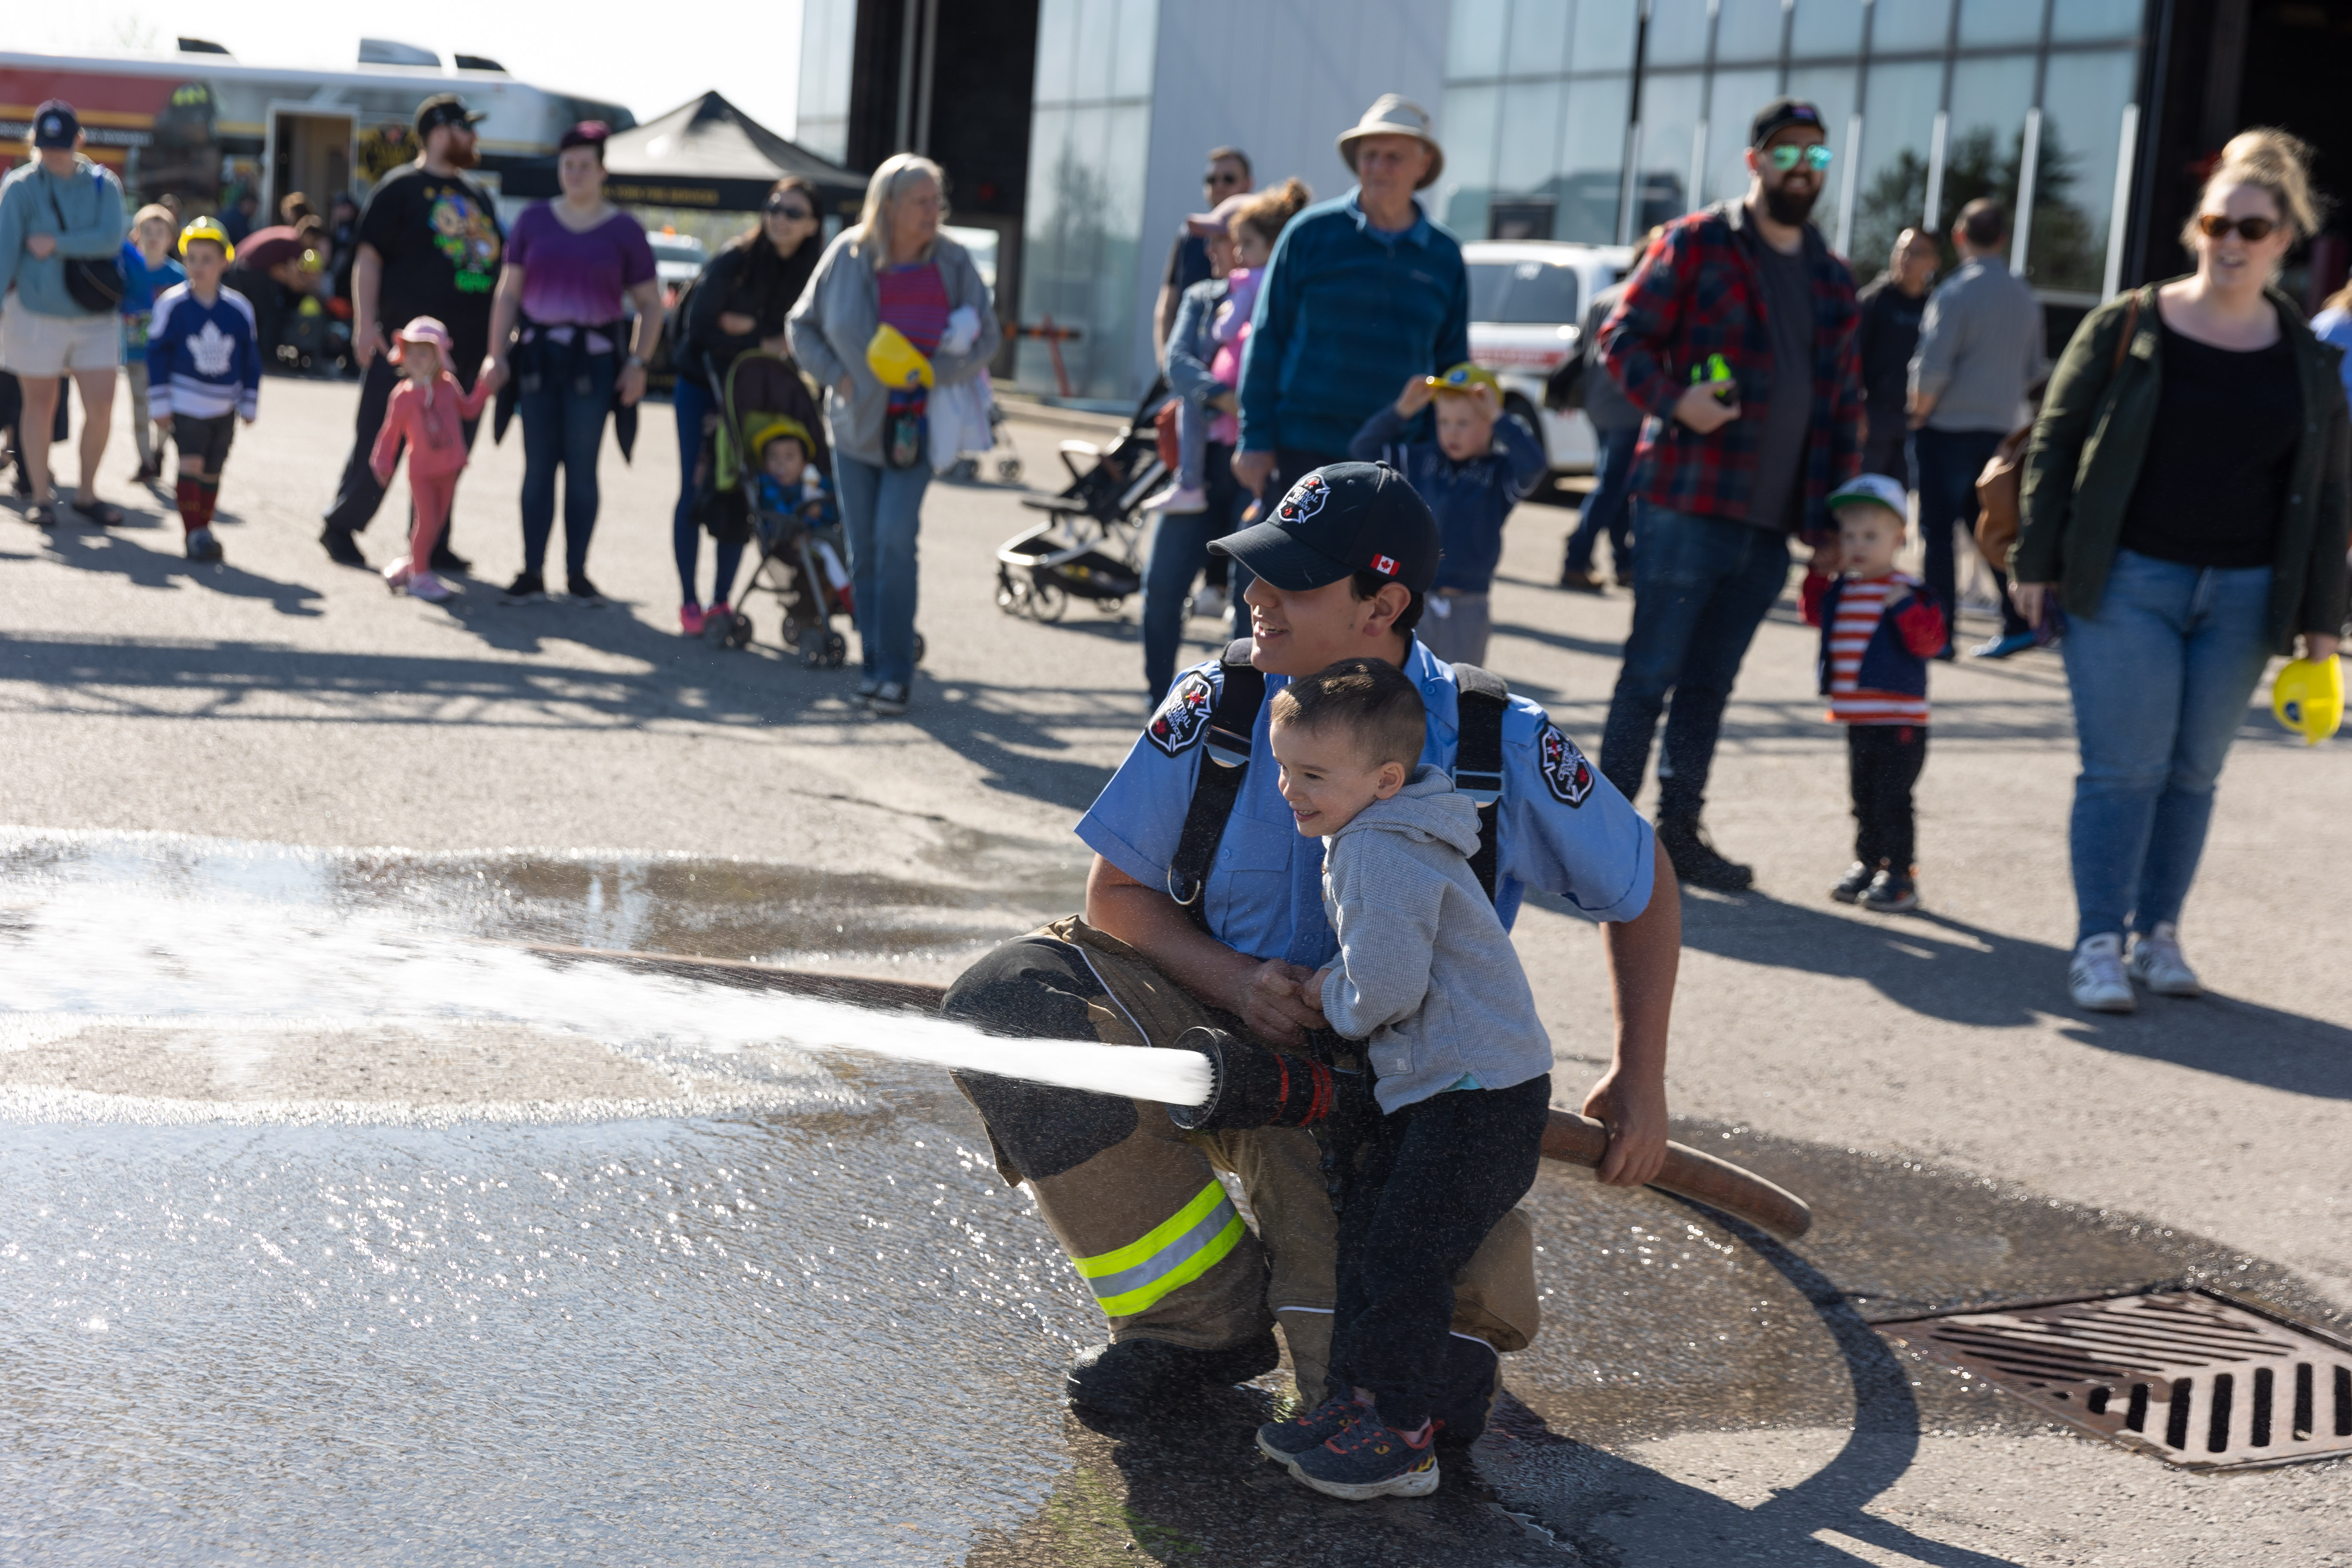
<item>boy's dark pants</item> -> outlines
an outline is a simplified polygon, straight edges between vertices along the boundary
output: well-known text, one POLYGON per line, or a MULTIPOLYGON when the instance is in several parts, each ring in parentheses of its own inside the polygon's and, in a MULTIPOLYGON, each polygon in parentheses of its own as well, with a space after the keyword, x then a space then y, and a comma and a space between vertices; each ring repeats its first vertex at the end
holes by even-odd
POLYGON ((1386 1424, 1408 1431, 1423 1425, 1446 1387, 1444 1370, 1454 1301, 1453 1280, 1497 1223, 1532 1186, 1549 1112, 1550 1077, 1544 1075, 1505 1090, 1447 1090, 1381 1118, 1365 1137, 1360 1162, 1348 1184, 1339 1224, 1335 1321, 1328 1389, 1334 1395, 1358 1385, 1370 1392, 1386 1424))
POLYGON ((1850 781, 1857 827, 1855 857, 1867 867, 1884 862, 1899 874, 1908 874, 1915 862, 1916 839, 1912 792, 1924 765, 1928 734, 1926 726, 1848 724, 1850 781))

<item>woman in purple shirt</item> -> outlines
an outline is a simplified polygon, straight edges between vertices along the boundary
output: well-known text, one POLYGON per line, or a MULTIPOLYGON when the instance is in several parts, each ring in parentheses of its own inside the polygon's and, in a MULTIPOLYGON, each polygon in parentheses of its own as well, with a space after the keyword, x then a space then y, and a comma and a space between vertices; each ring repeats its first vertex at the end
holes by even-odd
POLYGON ((572 601, 592 605, 604 602, 585 573, 586 553, 600 502, 595 468, 608 413, 614 405, 634 405, 646 392, 645 362, 665 317, 654 257, 641 224, 604 200, 604 145, 609 132, 601 121, 585 121, 564 132, 556 164, 563 195, 527 208, 513 226, 493 304, 489 375, 516 378, 526 467, 521 496, 524 565, 503 597, 508 604, 545 600, 543 565, 553 522, 558 468, 563 474, 567 590, 572 601), (625 317, 624 298, 636 309, 634 322, 625 317))

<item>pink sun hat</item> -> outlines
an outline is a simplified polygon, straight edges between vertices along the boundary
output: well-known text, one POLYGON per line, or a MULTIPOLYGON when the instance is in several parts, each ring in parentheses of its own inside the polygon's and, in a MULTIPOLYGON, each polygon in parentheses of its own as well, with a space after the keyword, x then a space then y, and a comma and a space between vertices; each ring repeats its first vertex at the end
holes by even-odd
POLYGON ((449 367, 454 351, 454 344, 448 331, 439 320, 429 316, 418 316, 397 331, 389 357, 392 363, 403 363, 401 344, 410 342, 430 343, 436 347, 444 368, 449 367))

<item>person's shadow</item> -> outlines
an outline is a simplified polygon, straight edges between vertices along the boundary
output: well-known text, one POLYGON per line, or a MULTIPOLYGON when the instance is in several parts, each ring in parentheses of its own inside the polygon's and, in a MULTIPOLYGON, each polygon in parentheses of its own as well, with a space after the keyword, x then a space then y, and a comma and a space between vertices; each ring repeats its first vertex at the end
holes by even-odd
MULTIPOLYGON (((103 530, 68 525, 47 530, 45 555, 76 570, 121 577, 133 586, 174 591, 187 586, 239 597, 267 599, 280 615, 309 617, 323 615, 320 590, 300 584, 282 582, 244 569, 228 561, 204 563, 190 561, 172 550, 152 548, 141 535, 163 531, 142 512, 127 509, 127 526, 103 530)), ((181 542, 175 534, 169 543, 181 542)))

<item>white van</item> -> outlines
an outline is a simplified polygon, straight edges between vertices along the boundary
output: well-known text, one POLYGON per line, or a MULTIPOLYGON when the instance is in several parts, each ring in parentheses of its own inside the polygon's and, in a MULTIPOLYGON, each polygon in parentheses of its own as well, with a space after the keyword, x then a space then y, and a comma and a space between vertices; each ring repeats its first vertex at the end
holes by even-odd
POLYGON ((1592 428, 1581 410, 1554 411, 1544 407, 1545 382, 1580 347, 1581 320, 1592 299, 1623 276, 1638 258, 1634 248, 1547 241, 1486 241, 1464 244, 1470 296, 1469 342, 1473 362, 1496 373, 1505 387, 1505 410, 1541 436, 1554 474, 1591 472, 1597 449, 1592 428))

